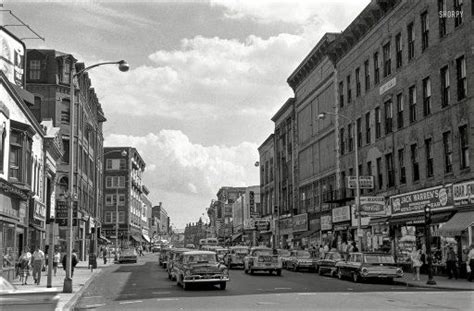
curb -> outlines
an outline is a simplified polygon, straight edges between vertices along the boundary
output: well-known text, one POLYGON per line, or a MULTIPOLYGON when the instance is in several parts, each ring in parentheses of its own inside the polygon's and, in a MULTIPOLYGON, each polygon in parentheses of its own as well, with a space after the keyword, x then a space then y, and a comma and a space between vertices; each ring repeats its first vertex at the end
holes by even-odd
POLYGON ((70 311, 74 310, 75 305, 84 292, 88 287, 93 280, 102 273, 103 273, 105 267, 98 272, 95 272, 84 284, 80 290, 76 292, 72 298, 64 305, 62 310, 66 311, 70 311))
POLYGON ((465 288, 451 287, 435 285, 429 285, 422 283, 418 285, 419 284, 414 284, 402 281, 395 281, 396 284, 403 285, 409 287, 425 288, 434 289, 439 289, 461 291, 474 291, 474 290, 465 288))

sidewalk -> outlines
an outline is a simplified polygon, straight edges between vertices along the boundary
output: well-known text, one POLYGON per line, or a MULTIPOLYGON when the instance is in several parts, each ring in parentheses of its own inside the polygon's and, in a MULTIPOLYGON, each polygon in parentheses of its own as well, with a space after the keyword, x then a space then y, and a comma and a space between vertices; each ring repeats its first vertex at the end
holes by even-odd
POLYGON ((420 275, 420 281, 414 281, 412 273, 406 273, 403 277, 395 280, 395 282, 406 285, 411 287, 434 288, 440 289, 459 290, 474 290, 474 282, 468 282, 466 278, 458 279, 448 279, 448 277, 442 276, 434 276, 433 278, 437 285, 430 285, 426 284, 429 277, 425 274, 420 275))
MULTIPOLYGON (((56 310, 69 310, 70 308, 80 296, 82 292, 95 277, 101 272, 103 268, 114 264, 113 257, 112 260, 108 260, 106 265, 103 264, 103 260, 99 257, 98 262, 98 268, 93 270, 93 273, 88 267, 88 261, 80 261, 75 268, 72 280, 73 284, 73 293, 62 293, 65 274, 65 270, 59 265, 56 276, 53 276, 52 281, 52 287, 62 292, 59 295, 59 301, 56 310)), ((47 287, 47 271, 42 272, 41 281, 40 285, 34 285, 34 280, 31 274, 28 278, 28 285, 22 285, 19 279, 16 279, 11 283, 21 289, 26 289, 33 290, 38 287, 45 288, 47 287)))

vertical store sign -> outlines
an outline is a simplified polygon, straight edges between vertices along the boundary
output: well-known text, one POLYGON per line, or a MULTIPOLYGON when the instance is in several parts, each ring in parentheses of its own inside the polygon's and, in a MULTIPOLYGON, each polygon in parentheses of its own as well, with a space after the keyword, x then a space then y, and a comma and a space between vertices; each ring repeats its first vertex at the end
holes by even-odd
POLYGON ((10 82, 24 88, 25 84, 25 54, 26 48, 23 42, 12 34, 7 30, 0 26, 0 69, 6 76, 10 82))

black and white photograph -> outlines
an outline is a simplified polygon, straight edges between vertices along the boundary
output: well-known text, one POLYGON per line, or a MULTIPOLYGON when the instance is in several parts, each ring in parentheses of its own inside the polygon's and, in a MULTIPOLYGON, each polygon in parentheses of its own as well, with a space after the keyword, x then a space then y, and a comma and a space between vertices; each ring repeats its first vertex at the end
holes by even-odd
POLYGON ((474 52, 474 0, 0 0, 0 255, 0 311, 171 310, 225 311, 230 310, 474 310, 474 149, 474 52))

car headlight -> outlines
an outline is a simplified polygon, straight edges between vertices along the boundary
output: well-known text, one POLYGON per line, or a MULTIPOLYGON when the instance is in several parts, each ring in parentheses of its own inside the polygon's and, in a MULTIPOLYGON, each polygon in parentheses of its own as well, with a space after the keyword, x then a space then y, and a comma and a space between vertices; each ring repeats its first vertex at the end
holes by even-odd
POLYGON ((368 269, 364 267, 364 268, 361 269, 361 273, 364 274, 368 274, 368 269))
POLYGON ((222 271, 224 275, 228 275, 229 273, 228 269, 226 268, 224 269, 222 270, 224 271, 222 271))
POLYGON ((400 268, 397 269, 397 274, 399 275, 403 275, 403 270, 400 268))
POLYGON ((185 274, 184 272, 185 276, 190 276, 192 274, 191 271, 192 270, 185 270, 185 274))

